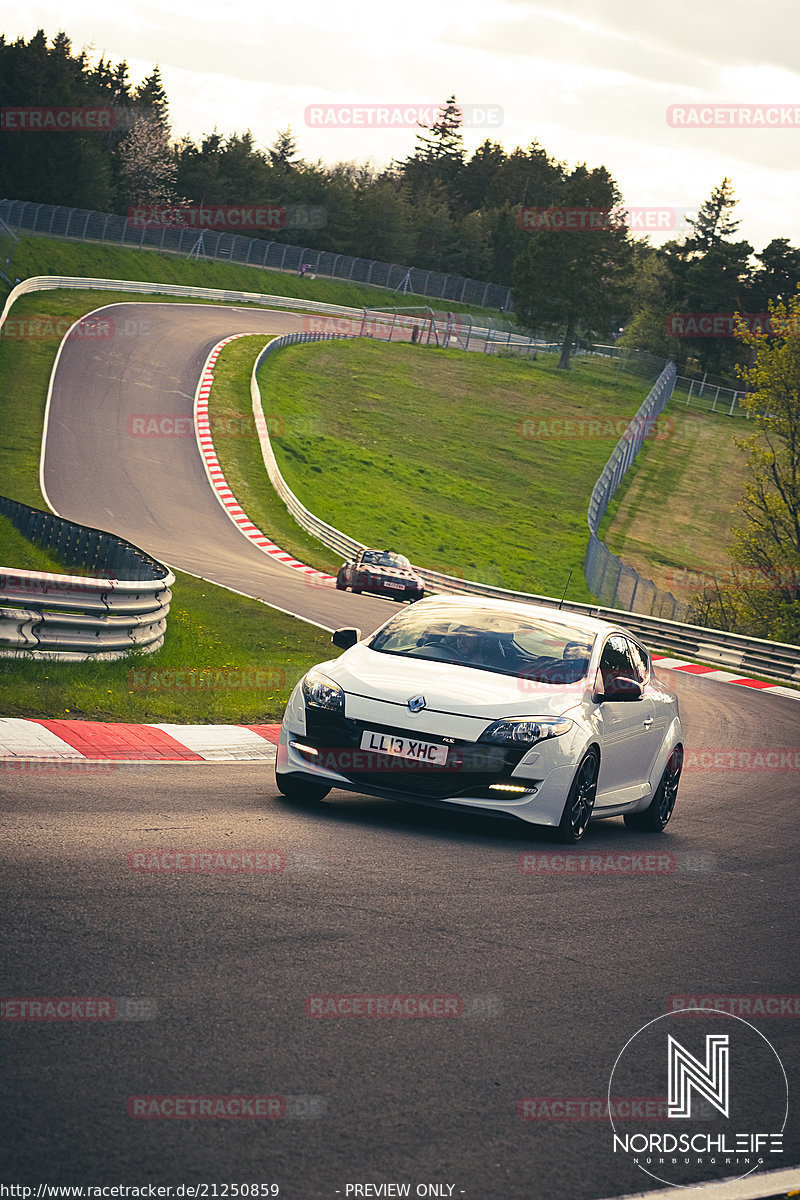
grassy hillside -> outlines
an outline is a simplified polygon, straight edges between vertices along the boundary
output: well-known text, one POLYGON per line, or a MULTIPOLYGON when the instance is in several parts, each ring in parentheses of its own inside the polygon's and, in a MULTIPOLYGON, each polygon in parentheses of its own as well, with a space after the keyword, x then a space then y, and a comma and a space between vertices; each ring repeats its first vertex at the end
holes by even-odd
MULTIPOLYGON (((236 264, 116 246, 55 240, 43 237, 24 236, 14 248, 11 267, 4 270, 12 278, 24 279, 35 275, 57 275, 159 282, 279 295, 353 307, 384 307, 399 303, 407 306, 426 305, 442 308, 444 303, 410 294, 402 297, 384 289, 358 283, 306 277, 236 264)), ((453 311, 483 311, 447 301, 446 307, 453 311)), ((8 286, 0 278, 0 296, 8 295, 8 286)))
POLYGON ((734 508, 742 497, 746 473, 744 455, 735 447, 734 438, 748 431, 745 420, 691 410, 676 401, 667 408, 671 437, 646 443, 612 503, 600 532, 610 549, 626 563, 684 602, 690 601, 700 587, 730 572, 728 548, 735 519, 734 508))
MULTIPOLYGON (((615 373, 611 363, 579 358, 570 374, 556 370, 553 357, 534 362, 364 340, 288 348, 267 360, 259 376, 265 412, 278 433, 274 440, 275 453, 287 481, 309 510, 365 543, 395 547, 420 565, 503 587, 559 595, 572 568, 571 598, 591 600, 581 573, 587 536, 586 505, 591 489, 621 431, 644 398, 646 384, 615 373)), ((270 510, 258 494, 259 478, 265 479, 256 440, 219 437, 215 441, 222 465, 252 519, 269 527, 270 510)), ((245 416, 251 411, 247 379, 259 339, 243 339, 223 351, 211 403, 212 417, 245 416)))

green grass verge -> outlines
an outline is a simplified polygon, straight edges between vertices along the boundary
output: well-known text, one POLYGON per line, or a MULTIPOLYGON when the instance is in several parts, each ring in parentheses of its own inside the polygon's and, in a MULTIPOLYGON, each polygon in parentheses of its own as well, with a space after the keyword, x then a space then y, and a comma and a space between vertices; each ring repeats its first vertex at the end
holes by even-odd
POLYGON ((609 507, 599 533, 610 549, 627 564, 686 603, 705 581, 710 583, 718 572, 721 579, 730 569, 729 547, 736 503, 742 498, 746 474, 745 457, 734 445, 734 437, 746 432, 745 422, 723 415, 696 411, 673 399, 664 410, 660 424, 670 436, 647 441, 609 507))
POLYGON ((339 656, 327 633, 264 605, 177 572, 164 647, 151 654, 135 653, 115 662, 62 663, 0 658, 0 688, 3 716, 60 718, 146 723, 155 722, 241 724, 280 722, 290 691, 299 678, 317 661, 339 656))
MULTIPOLYGON (((382 288, 339 280, 301 278, 297 275, 218 261, 191 259, 180 255, 108 245, 63 241, 40 236, 22 236, 13 250, 11 267, 4 270, 9 277, 23 279, 38 275, 56 275, 143 281, 251 292, 297 298, 301 308, 303 299, 357 308, 417 305, 462 312, 485 313, 497 316, 497 312, 409 294, 402 296, 382 288)), ((0 294, 4 297, 10 289, 0 278, 0 294)))

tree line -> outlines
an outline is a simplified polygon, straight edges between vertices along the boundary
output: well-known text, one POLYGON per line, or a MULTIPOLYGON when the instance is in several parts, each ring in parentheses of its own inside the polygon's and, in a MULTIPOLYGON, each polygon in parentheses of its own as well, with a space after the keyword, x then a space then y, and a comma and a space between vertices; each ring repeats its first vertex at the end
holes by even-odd
POLYGON ((451 95, 430 126, 420 126, 411 154, 381 169, 352 162, 328 164, 303 160, 291 128, 279 132, 268 149, 256 147, 251 132, 172 138, 168 100, 158 66, 138 86, 132 83, 127 63, 101 59, 93 66, 87 51, 74 52, 68 35, 60 31, 50 42, 40 29, 29 41, 0 39, 0 106, 108 106, 115 114, 113 128, 62 133, 0 130, 0 196, 125 214, 131 206, 146 204, 233 205, 247 203, 322 206, 327 216, 323 227, 263 231, 270 240, 301 242, 311 248, 457 274, 511 287, 518 321, 561 340, 564 367, 580 338, 638 348, 731 379, 743 350, 727 330, 714 333, 669 319, 675 314, 765 313, 768 303, 790 300, 800 278, 800 250, 778 237, 757 253, 747 241, 736 239, 735 196, 731 181, 724 178, 688 223, 690 232, 657 248, 634 234, 625 219, 622 193, 606 166, 569 168, 536 142, 508 151, 489 138, 468 155, 457 100, 451 95), (550 228, 563 213, 609 213, 602 228, 550 228), (540 220, 526 227, 524 213, 537 214, 540 220))

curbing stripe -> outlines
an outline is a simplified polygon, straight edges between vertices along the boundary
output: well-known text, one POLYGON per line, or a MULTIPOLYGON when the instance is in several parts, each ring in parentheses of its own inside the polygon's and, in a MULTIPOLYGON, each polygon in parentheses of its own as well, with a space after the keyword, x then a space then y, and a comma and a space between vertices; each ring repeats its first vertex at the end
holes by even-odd
POLYGON ((156 724, 135 725, 126 723, 8 718, 0 718, 0 762, 9 763, 37 760, 53 765, 98 762, 157 763, 224 761, 274 761, 280 726, 276 724, 244 726, 156 724))
POLYGON ((317 579, 320 584, 328 586, 335 584, 335 578, 299 561, 272 542, 248 517, 237 501, 226 480, 215 452, 210 427, 208 403, 213 381, 213 369, 221 349, 235 339, 249 335, 241 332, 222 339, 211 351, 205 363, 195 396, 194 417, 196 440, 210 485, 222 507, 239 531, 264 553, 288 567, 302 572, 317 579))
POLYGON ((687 662, 664 655, 651 654, 652 661, 661 667, 694 675, 717 682, 729 683, 773 694, 800 700, 800 690, 794 689, 784 686, 740 676, 731 672, 705 665, 687 662))

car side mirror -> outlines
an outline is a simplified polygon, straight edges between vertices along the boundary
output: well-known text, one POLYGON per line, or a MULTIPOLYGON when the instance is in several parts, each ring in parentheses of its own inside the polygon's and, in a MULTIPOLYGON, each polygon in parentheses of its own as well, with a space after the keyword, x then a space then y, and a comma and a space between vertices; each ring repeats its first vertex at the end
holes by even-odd
POLYGON ((594 702, 633 702, 642 700, 644 692, 644 686, 640 681, 625 677, 613 675, 608 681, 604 682, 601 670, 598 669, 595 685, 594 694, 594 702))
POLYGON ((343 650, 347 650, 361 640, 361 632, 360 628, 354 627, 346 627, 335 630, 332 636, 331 640, 334 645, 343 650))

